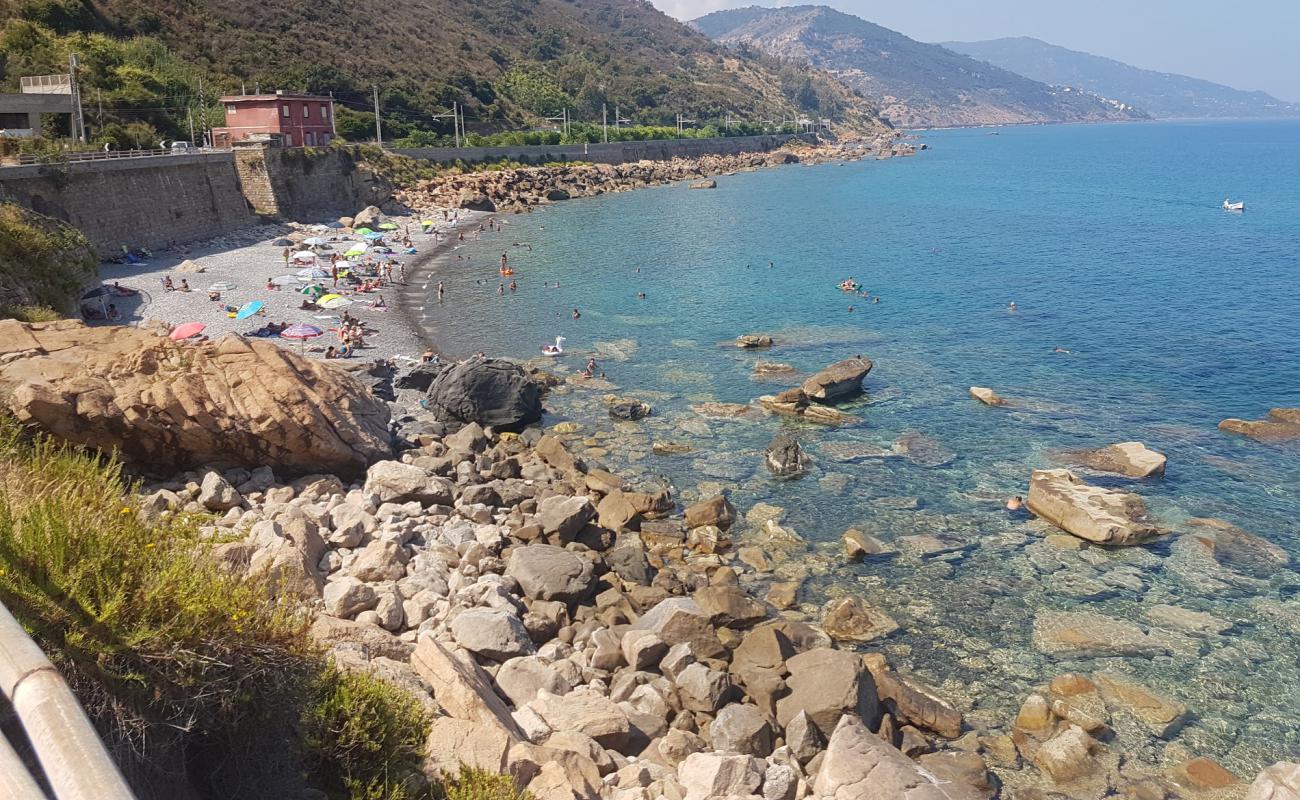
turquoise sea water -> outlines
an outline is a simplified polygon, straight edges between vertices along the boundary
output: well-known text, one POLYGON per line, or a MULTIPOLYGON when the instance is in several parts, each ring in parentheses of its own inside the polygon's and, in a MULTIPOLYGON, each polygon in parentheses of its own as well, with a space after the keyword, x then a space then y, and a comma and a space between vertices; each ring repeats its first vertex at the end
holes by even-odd
POLYGON ((801 595, 811 615, 828 595, 857 590, 896 617, 905 629, 885 645, 892 659, 954 696, 978 727, 1004 728, 1029 686, 1067 669, 1127 671, 1188 704, 1192 716, 1176 741, 1242 772, 1300 752, 1299 574, 1285 569, 1229 591, 1202 581, 1173 536, 1142 549, 1061 553, 1045 544, 1046 525, 1006 517, 1000 500, 1026 491, 1030 470, 1053 465, 1054 451, 1138 439, 1170 457, 1167 477, 1142 483, 1088 474, 1089 481, 1132 488, 1172 528, 1188 517, 1219 517, 1283 547, 1300 561, 1300 446, 1265 445, 1219 433, 1214 426, 1226 416, 1260 418, 1270 407, 1300 404, 1300 122, 1216 122, 953 131, 925 135, 932 149, 910 159, 789 167, 721 177, 713 192, 670 186, 562 203, 520 217, 456 251, 464 257, 434 275, 447 284, 446 300, 426 305, 426 324, 445 351, 529 358, 559 334, 571 353, 550 366, 576 372, 593 352, 619 394, 646 398, 657 413, 643 424, 616 426, 601 415, 600 391, 563 393, 550 399, 553 420, 578 420, 585 428, 573 441, 615 469, 648 481, 670 481, 683 498, 725 487, 742 510, 761 500, 785 508, 783 523, 813 544, 794 558, 809 575, 801 595), (1169 656, 1053 662, 1032 648, 1032 620, 1043 610, 1088 610, 1139 622, 1154 603, 1207 611, 1235 624, 1225 636, 1184 637, 1169 656), (744 403, 787 386, 752 379, 755 361, 785 362, 806 373, 856 353, 875 360, 864 398, 843 407, 859 421, 840 429, 805 427, 773 416, 731 421, 701 418, 689 406, 704 400, 744 403), (760 464, 763 446, 783 427, 795 429, 816 463, 801 481, 774 481, 760 464), (839 535, 853 525, 900 546, 897 557, 848 568, 835 556, 839 535), (745 332, 771 332, 778 345, 769 351, 744 352, 723 345, 745 332), (971 385, 990 386, 1018 405, 1007 410, 982 407, 966 395, 971 385), (507 250, 520 290, 498 297, 497 259, 507 250), (835 284, 852 275, 881 303, 841 294, 835 284), (650 443, 667 439, 695 448, 689 455, 654 456, 650 443), (910 458, 880 455, 902 436, 919 443, 910 458), (950 552, 922 556, 917 535, 937 535, 950 552), (1224 197, 1247 202, 1244 215, 1220 210, 1224 197))

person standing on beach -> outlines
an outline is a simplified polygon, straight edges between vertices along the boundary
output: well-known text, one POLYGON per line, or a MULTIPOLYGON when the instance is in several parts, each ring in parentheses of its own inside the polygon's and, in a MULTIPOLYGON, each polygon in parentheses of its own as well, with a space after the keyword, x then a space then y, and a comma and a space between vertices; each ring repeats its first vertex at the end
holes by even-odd
POLYGON ((331 270, 332 286, 337 288, 337 284, 339 273, 337 263, 331 263, 331 270))
POLYGON ((503 251, 500 258, 500 268, 503 272, 506 268, 508 259, 507 253, 503 251))
POLYGON ((288 267, 291 255, 291 250, 287 246, 283 251, 282 255, 286 268, 288 267))

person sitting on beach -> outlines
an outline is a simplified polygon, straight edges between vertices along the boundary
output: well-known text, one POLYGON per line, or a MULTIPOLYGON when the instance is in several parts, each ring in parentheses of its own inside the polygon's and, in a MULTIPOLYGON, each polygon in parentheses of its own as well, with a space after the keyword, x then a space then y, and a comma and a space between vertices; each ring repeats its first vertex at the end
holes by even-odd
POLYGON ((266 288, 269 291, 274 291, 279 290, 280 287, 276 284, 272 278, 268 277, 265 289, 266 288))
POLYGON ((107 319, 112 320, 120 320, 122 316, 115 304, 109 304, 107 307, 107 319))
POLYGON ((370 304, 372 308, 379 309, 387 309, 387 305, 382 295, 379 295, 375 301, 370 304))
POLYGON ((326 348, 324 356, 325 359, 330 360, 338 358, 337 352, 335 347, 332 345, 326 348))
POLYGON ((175 287, 171 278, 169 275, 165 275, 162 280, 163 289, 168 292, 175 291, 175 287))
POLYGON ((342 344, 337 351, 337 358, 350 358, 352 354, 353 350, 351 346, 347 344, 342 344))
POLYGON ((424 352, 421 357, 421 363, 434 363, 437 357, 433 350, 429 349, 424 352))
POLYGON ((114 281, 112 285, 112 289, 115 294, 119 296, 134 296, 139 294, 138 290, 121 286, 119 282, 114 281))
POLYGON ((190 292, 191 290, 186 279, 182 278, 179 287, 177 287, 177 291, 184 292, 190 292))
POLYGON ((209 300, 215 302, 219 302, 221 299, 221 293, 218 291, 209 291, 208 296, 209 300))

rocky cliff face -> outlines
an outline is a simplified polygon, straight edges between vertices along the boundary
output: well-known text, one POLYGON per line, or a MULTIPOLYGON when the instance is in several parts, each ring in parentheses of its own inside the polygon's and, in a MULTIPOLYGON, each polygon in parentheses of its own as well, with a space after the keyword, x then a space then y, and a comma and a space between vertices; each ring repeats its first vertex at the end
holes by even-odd
POLYGON ((754 8, 715 12, 692 22, 695 27, 722 44, 751 47, 780 57, 803 61, 826 70, 876 103, 885 119, 897 127, 931 127, 1038 122, 1115 120, 1146 116, 1140 112, 1081 90, 1054 87, 934 45, 918 42, 896 32, 823 6, 799 6, 775 9, 754 8))
POLYGON ((14 314, 24 308, 43 306, 64 312, 71 311, 81 288, 96 275, 96 261, 84 236, 70 226, 17 205, 0 202, 0 314, 14 314))
POLYGON ((67 441, 117 453, 131 466, 149 474, 195 467, 250 468, 271 465, 286 476, 322 472, 351 475, 391 453, 388 406, 371 396, 358 381, 322 363, 306 359, 273 344, 229 335, 216 341, 191 345, 175 343, 157 332, 129 327, 89 327, 71 320, 29 325, 10 320, 0 322, 0 403, 21 422, 29 423, 67 441))

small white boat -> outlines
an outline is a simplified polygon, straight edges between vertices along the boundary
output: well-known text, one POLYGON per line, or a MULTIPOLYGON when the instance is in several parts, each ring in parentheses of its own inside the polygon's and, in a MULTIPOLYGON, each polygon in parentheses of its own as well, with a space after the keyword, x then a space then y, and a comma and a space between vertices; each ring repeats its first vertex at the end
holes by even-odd
POLYGON ((564 353, 563 345, 566 340, 564 336, 557 336, 554 345, 544 345, 540 348, 542 355, 551 357, 563 355, 564 353))
POLYGON ((1244 201, 1232 202, 1227 199, 1225 199, 1222 206, 1224 210, 1231 211, 1244 211, 1244 201))

